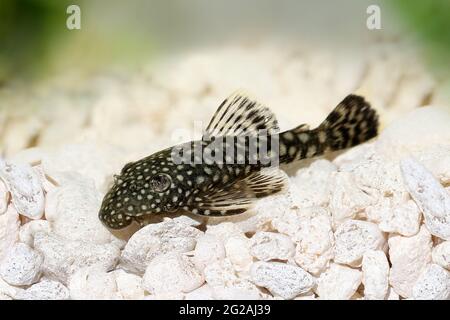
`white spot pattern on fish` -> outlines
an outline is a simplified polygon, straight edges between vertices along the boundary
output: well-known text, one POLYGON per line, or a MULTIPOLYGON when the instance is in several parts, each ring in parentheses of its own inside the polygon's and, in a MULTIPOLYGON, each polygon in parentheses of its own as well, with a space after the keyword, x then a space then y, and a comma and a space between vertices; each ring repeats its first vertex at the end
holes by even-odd
POLYGON ((100 220, 109 228, 120 229, 129 225, 133 220, 143 224, 148 215, 184 210, 197 214, 211 216, 223 216, 242 213, 249 209, 256 199, 282 191, 285 185, 284 175, 273 168, 273 163, 267 160, 276 159, 279 164, 286 164, 297 160, 321 155, 328 151, 340 150, 360 144, 376 136, 378 129, 378 115, 362 97, 349 94, 328 116, 317 128, 311 130, 305 123, 291 130, 279 133, 277 121, 273 113, 266 107, 242 93, 235 93, 225 100, 217 110, 207 128, 202 140, 189 142, 163 150, 135 162, 126 164, 119 175, 114 177, 114 184, 104 197, 99 214, 100 220), (187 150, 186 155, 190 161, 183 163, 174 163, 173 150, 187 150), (199 154, 195 152, 197 146, 207 151, 199 154), (264 146, 267 150, 266 154, 260 153, 264 146), (234 152, 229 153, 230 146, 234 152))

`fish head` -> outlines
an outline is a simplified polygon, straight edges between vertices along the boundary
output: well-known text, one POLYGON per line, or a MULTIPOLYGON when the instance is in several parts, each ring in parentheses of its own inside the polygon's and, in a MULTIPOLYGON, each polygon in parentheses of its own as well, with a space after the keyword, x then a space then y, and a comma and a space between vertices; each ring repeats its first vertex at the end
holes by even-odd
POLYGON ((137 218, 146 215, 165 213, 177 210, 182 202, 182 193, 179 192, 180 188, 177 183, 175 165, 171 162, 170 155, 166 156, 167 152, 162 154, 160 152, 135 162, 129 163, 124 167, 119 175, 114 176, 114 181, 112 186, 104 197, 99 214, 100 220, 108 227, 112 229, 121 229, 129 225, 137 218))

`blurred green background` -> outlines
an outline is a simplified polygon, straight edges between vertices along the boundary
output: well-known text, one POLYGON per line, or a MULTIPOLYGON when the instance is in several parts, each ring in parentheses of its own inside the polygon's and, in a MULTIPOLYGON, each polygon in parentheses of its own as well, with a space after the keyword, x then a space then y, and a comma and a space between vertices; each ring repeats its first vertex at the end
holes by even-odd
POLYGON ((133 0, 127 1, 107 0, 0 0, 0 82, 4 83, 16 79, 35 80, 57 73, 73 70, 88 72, 113 66, 138 67, 142 63, 169 52, 176 51, 191 47, 224 42, 237 37, 263 37, 275 34, 293 37, 297 42, 307 38, 323 45, 335 45, 340 43, 344 46, 365 36, 357 31, 365 28, 365 8, 370 4, 380 4, 383 19, 391 17, 388 23, 383 20, 383 29, 399 28, 416 39, 424 56, 438 76, 448 72, 448 59, 450 55, 450 1, 446 0, 340 1, 251 0, 243 1, 232 0, 226 1, 186 0, 133 0), (82 30, 67 30, 66 25, 66 7, 71 4, 79 5, 82 13, 82 30))

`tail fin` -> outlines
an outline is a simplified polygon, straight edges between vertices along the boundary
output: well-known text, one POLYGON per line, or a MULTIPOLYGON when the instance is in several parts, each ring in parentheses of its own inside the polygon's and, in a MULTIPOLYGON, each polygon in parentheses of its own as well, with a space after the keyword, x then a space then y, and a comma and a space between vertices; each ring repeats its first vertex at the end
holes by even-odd
POLYGON ((325 143, 330 150, 340 150, 354 146, 364 142, 376 136, 378 132, 378 116, 375 110, 371 108, 369 103, 365 101, 363 97, 352 94, 343 99, 321 124, 317 129, 320 132, 325 132, 325 143))

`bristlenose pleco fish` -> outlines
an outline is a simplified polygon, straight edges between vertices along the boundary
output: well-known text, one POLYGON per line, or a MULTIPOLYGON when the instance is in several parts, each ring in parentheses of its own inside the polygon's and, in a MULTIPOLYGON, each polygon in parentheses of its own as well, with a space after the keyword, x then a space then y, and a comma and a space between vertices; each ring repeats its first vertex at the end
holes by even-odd
POLYGON ((351 94, 342 101, 337 106, 317 128, 309 129, 308 125, 303 124, 293 129, 279 133, 278 123, 273 113, 266 107, 244 94, 238 92, 230 96, 220 105, 206 129, 201 140, 184 143, 158 152, 135 162, 126 164, 119 175, 115 176, 113 185, 104 197, 99 214, 100 220, 109 228, 120 229, 130 225, 134 220, 144 226, 149 215, 179 211, 184 211, 205 216, 226 216, 242 213, 249 209, 257 199, 280 192, 286 187, 285 176, 276 168, 281 164, 286 164, 297 160, 319 156, 327 152, 340 150, 360 144, 376 136, 378 129, 378 117, 375 111, 363 97, 351 94))

